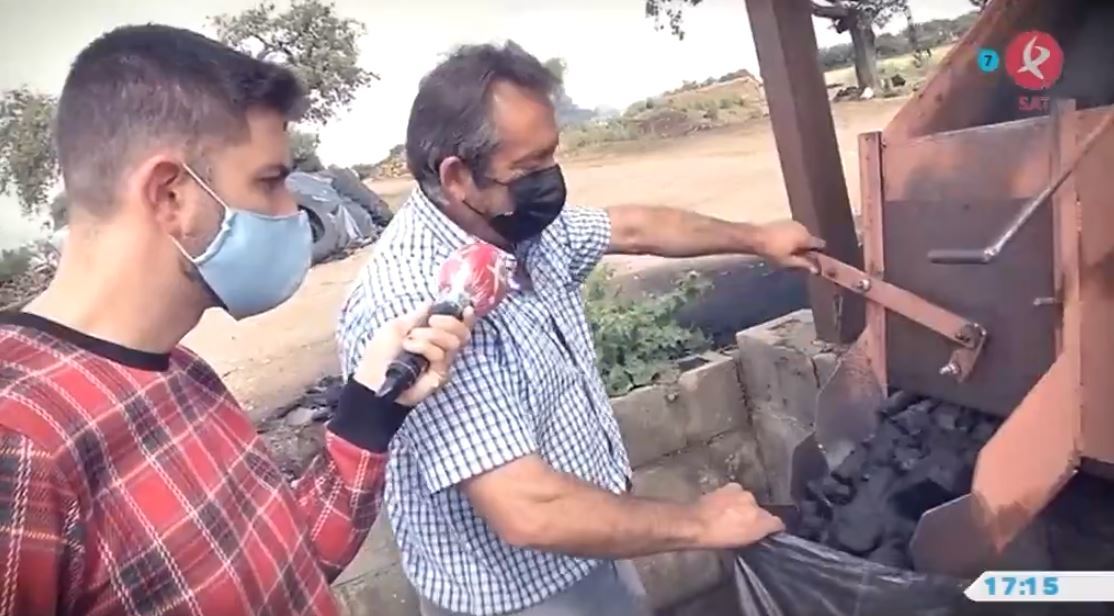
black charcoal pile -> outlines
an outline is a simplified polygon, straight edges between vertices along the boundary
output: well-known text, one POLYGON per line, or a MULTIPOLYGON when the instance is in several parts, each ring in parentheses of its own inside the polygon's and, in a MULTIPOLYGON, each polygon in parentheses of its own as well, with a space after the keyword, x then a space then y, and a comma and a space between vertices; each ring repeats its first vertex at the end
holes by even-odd
POLYGON ((1001 424, 1001 419, 973 410, 899 391, 888 399, 880 412, 880 423, 875 435, 855 448, 842 463, 827 476, 809 483, 806 496, 800 504, 801 517, 796 535, 875 562, 905 569, 913 568, 908 547, 918 519, 926 510, 963 495, 969 490, 978 452, 1001 424))

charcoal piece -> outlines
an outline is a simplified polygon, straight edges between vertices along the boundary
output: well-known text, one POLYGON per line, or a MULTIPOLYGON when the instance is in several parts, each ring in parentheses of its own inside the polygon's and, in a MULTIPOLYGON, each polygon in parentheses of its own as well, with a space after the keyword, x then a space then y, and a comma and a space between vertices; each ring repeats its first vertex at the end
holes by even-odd
POLYGON ((956 431, 961 409, 955 405, 945 403, 937 406, 932 414, 933 421, 938 428, 947 431, 956 431))
POLYGON ((868 445, 869 456, 869 464, 873 466, 887 464, 891 461, 898 442, 902 440, 905 435, 894 425, 889 422, 884 422, 877 429, 874 437, 868 445))
POLYGON ((987 420, 981 420, 974 428, 971 432, 971 436, 977 443, 987 443, 997 430, 997 424, 987 420))
POLYGON ((971 410, 967 408, 961 408, 956 424, 956 429, 969 434, 971 431, 980 421, 979 417, 971 410))
POLYGON ((832 545, 850 553, 861 556, 865 555, 874 550, 882 538, 882 526, 879 516, 854 512, 849 509, 845 509, 837 513, 828 531, 829 535, 829 541, 832 545))
POLYGON ((971 478, 962 460, 949 455, 930 455, 908 475, 904 484, 893 492, 893 503, 904 516, 913 519, 918 518, 927 510, 963 495, 969 490, 971 478))
POLYGON ((891 421, 905 434, 914 436, 918 435, 930 425, 931 419, 929 412, 932 408, 936 406, 937 402, 933 400, 924 400, 911 406, 894 416, 891 421))
POLYGON ((800 520, 796 529, 799 536, 809 536, 815 539, 821 536, 828 525, 828 520, 823 517, 815 515, 803 515, 800 520))
POLYGON ((806 495, 801 504, 802 515, 818 515, 826 517, 830 517, 832 512, 832 504, 824 493, 820 481, 814 480, 806 484, 806 495))
POLYGON ((976 465, 979 452, 979 449, 975 448, 970 448, 961 453, 961 460, 965 466, 970 468, 973 471, 974 466, 976 465))
POLYGON ((868 453, 866 449, 862 447, 857 447, 844 459, 832 473, 831 477, 845 484, 850 484, 859 477, 868 458, 868 453))
POLYGON ((921 396, 907 391, 898 391, 889 397, 883 404, 878 413, 884 418, 891 416, 899 412, 904 410, 911 405, 921 400, 921 396))
POLYGON ((893 467, 900 472, 906 473, 914 469, 916 465, 921 459, 923 455, 919 448, 907 445, 902 445, 894 449, 893 460, 893 467))
POLYGON ((852 487, 846 483, 842 482, 831 476, 823 478, 821 485, 821 492, 824 497, 834 505, 845 505, 850 502, 854 494, 852 487))
POLYGON ((873 562, 893 567, 904 570, 912 569, 912 563, 904 544, 894 541, 888 541, 876 549, 867 556, 867 559, 873 562))

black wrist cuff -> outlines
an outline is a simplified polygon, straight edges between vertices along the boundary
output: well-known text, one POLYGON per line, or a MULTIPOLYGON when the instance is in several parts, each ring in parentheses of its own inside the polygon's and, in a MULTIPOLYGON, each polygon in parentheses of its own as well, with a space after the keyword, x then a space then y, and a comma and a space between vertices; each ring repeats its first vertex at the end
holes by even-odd
POLYGON ((399 429, 411 409, 394 402, 389 402, 377 396, 374 392, 350 378, 342 391, 335 416, 328 425, 328 429, 336 435, 355 445, 371 452, 380 453, 387 451, 390 440, 399 429))

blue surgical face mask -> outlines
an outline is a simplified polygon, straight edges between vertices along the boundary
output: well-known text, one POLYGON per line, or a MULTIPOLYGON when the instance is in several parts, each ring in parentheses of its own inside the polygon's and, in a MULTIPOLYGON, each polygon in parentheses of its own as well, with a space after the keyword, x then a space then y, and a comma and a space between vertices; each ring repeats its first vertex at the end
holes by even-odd
POLYGON ((300 286, 311 265, 312 234, 306 214, 302 211, 286 216, 270 216, 229 206, 195 171, 185 164, 185 169, 204 191, 223 207, 223 221, 215 237, 201 255, 195 257, 183 252, 232 317, 240 319, 267 311, 289 299, 300 286))

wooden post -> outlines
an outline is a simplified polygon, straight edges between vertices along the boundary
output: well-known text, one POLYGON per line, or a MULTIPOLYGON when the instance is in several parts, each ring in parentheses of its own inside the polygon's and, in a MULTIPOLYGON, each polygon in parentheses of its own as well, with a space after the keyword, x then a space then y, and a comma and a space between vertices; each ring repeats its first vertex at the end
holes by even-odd
MULTIPOLYGON (((793 217, 827 242, 827 254, 858 268, 862 268, 862 257, 856 235, 823 75, 820 68, 809 0, 746 0, 747 7, 789 201, 793 217)), ((809 293, 818 337, 829 342, 851 342, 860 334, 865 319, 861 298, 818 278, 810 279, 809 293)))

